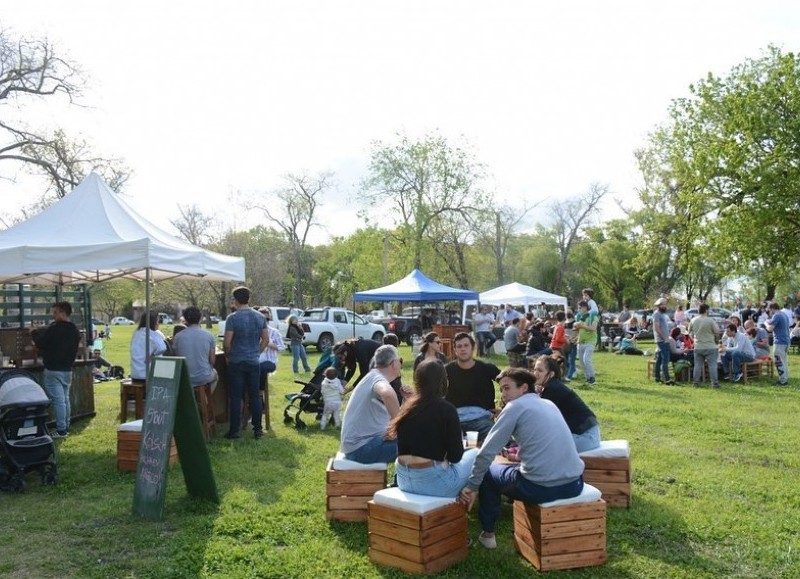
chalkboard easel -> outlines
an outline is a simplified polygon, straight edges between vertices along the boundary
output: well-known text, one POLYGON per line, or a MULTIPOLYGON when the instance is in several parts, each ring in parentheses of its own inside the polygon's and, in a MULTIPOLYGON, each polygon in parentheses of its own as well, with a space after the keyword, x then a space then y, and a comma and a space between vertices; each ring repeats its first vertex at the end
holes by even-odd
POLYGON ((148 377, 145 412, 143 423, 134 493, 133 514, 156 522, 163 519, 171 439, 174 434, 179 459, 188 493, 192 496, 208 500, 218 504, 219 500, 207 447, 203 435, 199 416, 184 359, 179 357, 161 357, 153 357, 148 377))

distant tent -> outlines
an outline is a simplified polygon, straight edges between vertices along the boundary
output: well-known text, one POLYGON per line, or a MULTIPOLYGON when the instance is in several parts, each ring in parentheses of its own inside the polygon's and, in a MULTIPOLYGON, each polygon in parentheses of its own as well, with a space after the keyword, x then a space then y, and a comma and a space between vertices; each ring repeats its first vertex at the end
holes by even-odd
POLYGON ((527 311, 529 306, 542 304, 567 306, 568 302, 567 298, 515 282, 502 286, 480 293, 479 300, 481 304, 500 305, 500 304, 523 305, 527 311))
POLYGON ((385 302, 393 301, 408 302, 443 301, 454 300, 474 300, 478 298, 478 292, 446 286, 430 279, 416 268, 404 278, 392 284, 379 288, 354 293, 353 297, 354 301, 362 301, 385 302))

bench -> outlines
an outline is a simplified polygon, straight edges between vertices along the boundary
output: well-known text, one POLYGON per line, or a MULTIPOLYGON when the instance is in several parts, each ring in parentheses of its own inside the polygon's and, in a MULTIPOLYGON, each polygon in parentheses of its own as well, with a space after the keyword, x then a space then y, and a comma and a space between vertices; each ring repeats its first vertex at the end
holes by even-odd
POLYGON ((544 571, 602 565, 607 562, 606 539, 606 503, 601 497, 601 491, 589 484, 584 484, 584 489, 578 497, 537 504, 514 501, 513 511, 514 523, 514 540, 517 551, 538 570, 544 571))
POLYGON ((631 487, 631 473, 629 445, 627 440, 611 440, 602 442, 599 448, 584 452, 579 455, 585 466, 583 475, 584 481, 598 488, 602 492, 602 497, 608 506, 629 508, 632 496, 631 487))
POLYGON ((345 459, 343 453, 339 452, 335 457, 329 460, 326 470, 326 519, 331 520, 351 522, 358 521, 366 521, 368 517, 368 503, 376 492, 386 487, 387 464, 383 463, 363 464, 345 459))
POLYGON ((376 492, 369 504, 369 516, 368 520, 369 542, 368 558, 375 564, 400 569, 406 572, 420 574, 437 573, 466 558, 468 553, 468 524, 466 507, 453 498, 425 496, 405 492, 395 487, 376 492))
POLYGON ((741 366, 743 376, 742 380, 744 384, 747 384, 750 378, 759 379, 763 377, 774 378, 774 363, 772 358, 759 358, 751 362, 743 362, 741 366))

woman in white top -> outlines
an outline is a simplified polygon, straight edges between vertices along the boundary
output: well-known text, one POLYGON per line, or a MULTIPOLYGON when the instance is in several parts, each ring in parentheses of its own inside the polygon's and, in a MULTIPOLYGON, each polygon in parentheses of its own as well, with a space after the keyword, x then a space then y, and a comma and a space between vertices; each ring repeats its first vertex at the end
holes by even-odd
MULTIPOLYGON (((147 377, 146 343, 147 335, 146 322, 147 316, 143 314, 139 321, 139 326, 133 335, 130 348, 131 364, 131 378, 134 380, 145 381, 147 377)), ((164 354, 167 349, 167 345, 162 333, 158 331, 159 321, 159 316, 152 312, 149 317, 150 318, 149 339, 149 357, 164 354)))

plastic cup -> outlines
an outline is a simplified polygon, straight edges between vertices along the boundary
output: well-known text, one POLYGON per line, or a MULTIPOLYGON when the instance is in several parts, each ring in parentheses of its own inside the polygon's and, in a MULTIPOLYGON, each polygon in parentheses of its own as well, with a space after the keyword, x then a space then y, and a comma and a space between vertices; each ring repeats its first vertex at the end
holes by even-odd
POLYGON ((477 431, 467 431, 466 434, 467 447, 472 448, 477 447, 478 433, 477 431))

